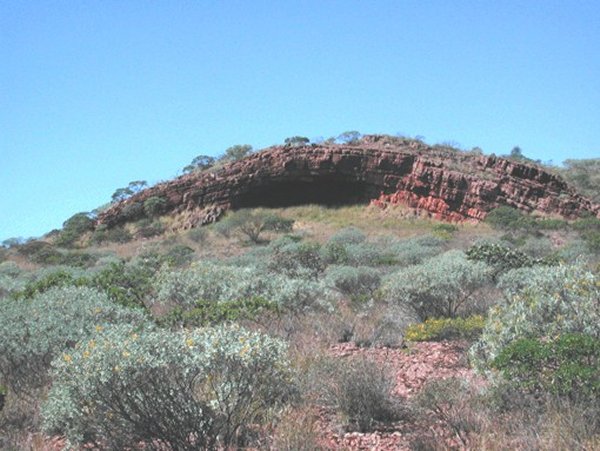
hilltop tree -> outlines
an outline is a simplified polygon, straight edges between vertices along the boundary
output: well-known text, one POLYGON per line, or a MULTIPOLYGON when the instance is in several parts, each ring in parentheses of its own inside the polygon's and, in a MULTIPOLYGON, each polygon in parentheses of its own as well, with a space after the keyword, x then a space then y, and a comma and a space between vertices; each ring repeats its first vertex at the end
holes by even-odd
POLYGON ((22 237, 12 237, 2 241, 1 245, 5 248, 9 248, 16 247, 26 242, 26 240, 22 237))
POLYGON ((240 160, 248 156, 252 153, 253 149, 251 145, 246 144, 242 145, 236 145, 232 146, 225 150, 224 155, 220 159, 221 161, 228 162, 232 162, 240 160))
POLYGON ((343 144, 355 144, 360 140, 361 136, 360 132, 356 131, 347 131, 337 136, 337 141, 343 144))
POLYGON ((127 187, 117 189, 112 196, 112 201, 116 202, 124 200, 141 191, 148 186, 147 182, 143 180, 133 181, 129 183, 127 187))
POLYGON ((199 155, 194 158, 190 164, 183 168, 183 173, 189 173, 198 170, 200 171, 205 170, 211 167, 215 164, 215 158, 210 156, 204 155, 199 155))
POLYGON ((309 138, 301 136, 292 136, 294 137, 289 137, 284 140, 284 143, 288 146, 294 147, 298 146, 302 146, 307 144, 310 142, 309 138))
POLYGON ((63 227, 56 240, 57 246, 69 247, 73 246, 78 239, 85 233, 94 229, 94 221, 92 218, 90 213, 86 212, 80 212, 72 216, 63 223, 63 227))

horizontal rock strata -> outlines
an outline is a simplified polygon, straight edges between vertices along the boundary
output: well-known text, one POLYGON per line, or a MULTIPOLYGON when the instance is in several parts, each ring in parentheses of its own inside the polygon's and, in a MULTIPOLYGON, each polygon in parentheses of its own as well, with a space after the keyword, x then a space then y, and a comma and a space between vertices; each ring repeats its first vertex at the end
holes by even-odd
POLYGON ((186 228, 213 222, 227 210, 251 207, 277 207, 313 203, 327 205, 340 205, 354 203, 370 203, 383 207, 393 204, 407 205, 436 218, 451 221, 482 220, 490 210, 502 205, 512 206, 527 212, 537 212, 571 219, 589 213, 600 217, 600 207, 578 194, 559 177, 532 165, 514 162, 499 157, 479 155, 427 146, 418 141, 378 136, 366 136, 357 145, 339 145, 275 146, 216 169, 184 175, 171 181, 158 184, 114 205, 99 215, 97 222, 110 227, 136 219, 142 214, 140 208, 133 208, 154 195, 165 199, 164 213, 189 213, 186 228))

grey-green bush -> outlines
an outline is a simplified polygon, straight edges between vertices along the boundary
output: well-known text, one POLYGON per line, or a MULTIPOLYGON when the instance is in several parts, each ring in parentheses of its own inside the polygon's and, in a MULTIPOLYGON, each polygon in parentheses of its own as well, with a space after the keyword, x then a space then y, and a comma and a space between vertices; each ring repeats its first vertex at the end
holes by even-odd
POLYGON ((371 296, 379 286, 381 278, 380 273, 376 269, 364 266, 355 267, 349 266, 332 266, 327 269, 326 276, 326 280, 330 285, 344 294, 353 297, 358 297, 371 296))
POLYGON ((51 360, 66 350, 74 347, 77 342, 88 337, 98 328, 117 323, 145 324, 146 318, 142 313, 112 304, 104 294, 90 288, 69 286, 51 289, 34 297, 30 300, 6 300, 0 303, 0 373, 3 382, 11 392, 26 394, 48 383, 48 372, 51 360))
POLYGON ((586 334, 600 339, 600 281, 597 275, 590 272, 580 265, 562 265, 554 267, 535 267, 511 271, 501 279, 500 285, 505 291, 505 300, 490 310, 484 331, 479 341, 471 350, 471 354, 479 369, 486 369, 492 360, 496 358, 505 347, 516 340, 529 338, 542 339, 551 339, 565 333, 577 333, 586 334))
POLYGON ((326 306, 329 290, 320 282, 287 277, 283 275, 263 272, 256 268, 232 266, 206 262, 196 262, 186 269, 174 271, 170 270, 163 270, 157 277, 155 285, 156 296, 154 300, 164 306, 191 309, 201 300, 206 301, 225 302, 259 297, 276 303, 283 308, 295 310, 301 310, 316 306, 326 306))
POLYGON ((476 295, 490 283, 490 268, 483 263, 469 261, 461 251, 452 250, 428 260, 421 264, 407 267, 387 276, 382 285, 381 293, 384 300, 391 303, 407 303, 415 309, 423 320, 434 317, 456 317, 460 310, 467 310, 468 304, 476 300, 476 295))
POLYGON ((42 411, 45 431, 66 435, 71 445, 93 444, 102 449, 122 449, 142 443, 149 449, 204 450, 226 447, 246 447, 249 443, 249 430, 273 419, 276 412, 293 394, 292 372, 286 356, 286 344, 267 336, 232 326, 174 332, 156 330, 138 333, 127 326, 118 326, 101 332, 55 361, 53 374, 54 382, 42 411))

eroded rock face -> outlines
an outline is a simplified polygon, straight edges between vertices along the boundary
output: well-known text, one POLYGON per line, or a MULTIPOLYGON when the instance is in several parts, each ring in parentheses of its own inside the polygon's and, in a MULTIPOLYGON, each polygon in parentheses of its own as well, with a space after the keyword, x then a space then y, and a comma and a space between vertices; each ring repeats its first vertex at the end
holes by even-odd
POLYGON ((391 204, 404 204, 437 218, 451 221, 482 220, 490 210, 502 205, 509 205, 525 211, 559 215, 566 218, 574 218, 588 212, 600 217, 600 207, 578 194, 558 176, 544 171, 533 165, 518 163, 494 156, 476 155, 430 147, 416 141, 374 135, 364 137, 357 145, 310 145, 298 147, 275 146, 213 171, 189 174, 147 189, 113 206, 98 216, 98 223, 111 227, 137 218, 141 209, 133 208, 154 195, 166 199, 165 213, 188 213, 185 228, 216 221, 226 210, 250 207, 278 207, 310 203, 333 205, 370 202, 383 208, 391 204))

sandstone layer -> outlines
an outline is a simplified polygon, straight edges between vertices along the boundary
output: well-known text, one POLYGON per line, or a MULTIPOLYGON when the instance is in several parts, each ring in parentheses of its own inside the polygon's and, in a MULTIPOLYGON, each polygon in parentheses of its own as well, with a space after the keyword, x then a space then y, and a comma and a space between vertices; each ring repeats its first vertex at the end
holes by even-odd
POLYGON ((502 205, 512 206, 522 210, 572 219, 587 213, 600 217, 600 206, 578 194, 561 178, 534 165, 511 161, 503 158, 428 146, 419 141, 372 135, 353 145, 337 145, 275 146, 219 168, 185 175, 168 182, 158 184, 112 206, 98 216, 98 223, 111 227, 136 219, 143 214, 139 207, 148 197, 157 196, 165 200, 164 213, 189 213, 188 227, 214 222, 227 210, 254 207, 277 207, 311 203, 330 205, 358 203, 371 203, 384 208, 391 204, 403 204, 442 220, 457 221, 480 221, 491 210, 502 205))

